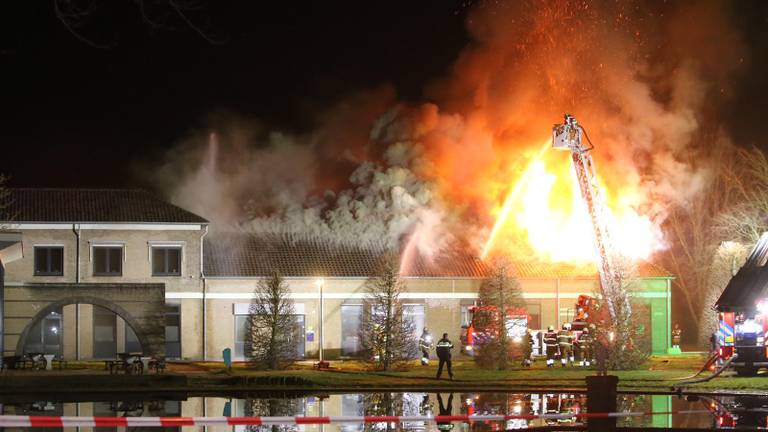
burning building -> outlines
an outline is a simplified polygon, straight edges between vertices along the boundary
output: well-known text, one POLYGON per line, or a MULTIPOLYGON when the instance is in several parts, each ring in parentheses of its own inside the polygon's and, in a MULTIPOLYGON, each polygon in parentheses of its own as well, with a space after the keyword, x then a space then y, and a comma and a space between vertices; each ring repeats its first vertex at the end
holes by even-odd
MULTIPOLYGON (((243 359, 246 318, 257 281, 277 270, 287 279, 295 305, 296 321, 302 337, 297 340, 297 353, 306 358, 317 357, 322 339, 325 358, 355 358, 360 352, 358 333, 362 311, 363 287, 387 247, 341 244, 311 238, 237 233, 208 233, 209 221, 142 191, 50 189, 12 189, 11 209, 18 217, 4 222, 11 231, 0 238, 0 257, 4 271, 2 322, 4 357, 32 352, 52 354, 67 359, 113 358, 117 352, 140 351, 172 358, 221 360, 223 348, 232 348, 235 359, 243 359)), ((427 327, 434 333, 445 332, 456 341, 489 269, 482 260, 468 249, 445 248, 431 257, 412 250, 402 274, 406 286, 405 309, 418 328, 427 327)), ((520 281, 531 328, 537 329, 572 321, 577 296, 598 292, 599 282, 595 265, 515 262, 512 271, 520 281)), ((645 263, 638 265, 634 309, 650 334, 653 353, 665 353, 670 344, 670 274, 653 265, 645 263)))

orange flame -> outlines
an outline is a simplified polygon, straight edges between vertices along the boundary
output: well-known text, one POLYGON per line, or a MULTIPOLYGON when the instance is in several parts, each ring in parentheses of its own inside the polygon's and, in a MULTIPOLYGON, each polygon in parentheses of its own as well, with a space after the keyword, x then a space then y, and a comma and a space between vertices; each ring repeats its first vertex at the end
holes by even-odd
MULTIPOLYGON (((483 249, 482 255, 484 259, 494 250, 508 254, 518 254, 528 246, 536 258, 557 262, 588 263, 596 260, 592 225, 580 193, 570 158, 565 152, 544 152, 549 145, 547 141, 547 146, 537 153, 524 172, 517 178, 502 207, 496 212, 498 216, 493 229, 483 249)), ((612 247, 623 256, 633 259, 647 259, 655 251, 661 249, 662 243, 658 229, 648 217, 640 214, 634 206, 641 201, 639 192, 628 188, 620 191, 607 191, 604 183, 600 182, 606 197, 606 222, 612 235, 612 247)), ((598 172, 600 162, 596 162, 598 172)))
POLYGON ((514 205, 517 201, 518 196, 527 182, 536 163, 541 159, 544 154, 550 147, 550 143, 548 140, 537 153, 527 167, 507 196, 502 207, 498 212, 497 217, 489 237, 484 246, 481 255, 482 260, 486 258, 494 246, 497 238, 502 228, 505 224, 514 205))

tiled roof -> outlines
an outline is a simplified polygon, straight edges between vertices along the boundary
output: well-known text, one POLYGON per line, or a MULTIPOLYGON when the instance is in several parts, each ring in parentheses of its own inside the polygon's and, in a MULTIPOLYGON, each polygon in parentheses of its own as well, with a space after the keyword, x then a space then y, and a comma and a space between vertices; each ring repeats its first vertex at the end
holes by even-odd
MULTIPOLYGON (((204 274, 210 277, 255 277, 268 275, 276 269, 284 276, 295 277, 367 277, 374 274, 378 259, 386 253, 384 248, 332 244, 315 240, 298 240, 242 233, 213 233, 205 238, 204 255, 204 274)), ((404 266, 404 277, 453 277, 482 278, 488 275, 488 266, 466 248, 455 248, 440 253, 431 259, 419 254, 413 254, 408 265, 404 266)), ((514 272, 517 277, 531 279, 572 278, 596 278, 597 272, 594 266, 581 267, 564 264, 540 264, 513 262, 514 272)), ((641 277, 671 277, 668 273, 646 262, 637 267, 641 277)))
POLYGON ((40 222, 63 223, 94 223, 117 222, 140 223, 208 223, 205 219, 186 210, 169 203, 161 198, 146 191, 140 190, 104 189, 65 189, 43 188, 10 188, 9 207, 0 218, 18 223, 40 222))
MULTIPOLYGON (((382 247, 335 244, 313 240, 294 240, 271 236, 259 236, 243 233, 217 233, 206 236, 204 250, 204 271, 206 276, 249 277, 270 275, 275 269, 285 276, 300 277, 367 277, 374 274, 379 259, 388 252, 382 247)), ((429 277, 483 277, 486 273, 486 268, 480 260, 468 254, 441 255, 431 261, 421 256, 415 257, 405 274, 406 276, 429 277)))

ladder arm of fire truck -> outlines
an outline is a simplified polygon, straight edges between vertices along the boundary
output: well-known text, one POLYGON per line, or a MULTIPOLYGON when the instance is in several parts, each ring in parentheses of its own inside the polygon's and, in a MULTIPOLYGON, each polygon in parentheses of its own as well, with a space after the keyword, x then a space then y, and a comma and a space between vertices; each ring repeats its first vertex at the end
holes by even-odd
MULTIPOLYGON (((605 219, 605 211, 602 192, 597 181, 594 163, 589 153, 594 147, 585 130, 571 114, 565 114, 564 123, 553 128, 553 148, 567 150, 571 152, 574 169, 582 197, 590 217, 592 224, 595 247, 598 261, 597 266, 600 277, 602 291, 604 299, 611 297, 616 294, 621 294, 621 288, 617 286, 618 279, 612 246, 610 240, 610 230, 605 219), (582 140, 582 134, 586 140, 588 147, 582 140)), ((613 301, 609 299, 606 303, 612 320, 615 322, 617 318, 614 308, 613 301)), ((623 301, 623 307, 629 309, 629 301, 623 301)))

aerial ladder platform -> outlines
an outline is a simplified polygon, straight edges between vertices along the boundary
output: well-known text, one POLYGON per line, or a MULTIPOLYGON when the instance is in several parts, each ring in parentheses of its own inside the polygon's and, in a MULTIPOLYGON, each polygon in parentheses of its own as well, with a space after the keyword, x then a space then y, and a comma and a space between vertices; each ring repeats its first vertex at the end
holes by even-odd
POLYGON ((603 194, 598 181, 593 159, 590 152, 594 149, 585 129, 578 123, 575 117, 569 114, 565 114, 563 123, 554 125, 552 132, 552 148, 570 151, 574 169, 582 198, 585 204, 592 225, 594 245, 596 253, 598 273, 600 278, 602 295, 613 322, 617 323, 617 302, 624 312, 624 317, 629 317, 630 307, 628 295, 622 286, 623 282, 617 255, 612 245, 607 213, 603 194))

